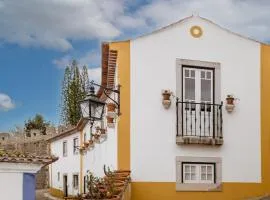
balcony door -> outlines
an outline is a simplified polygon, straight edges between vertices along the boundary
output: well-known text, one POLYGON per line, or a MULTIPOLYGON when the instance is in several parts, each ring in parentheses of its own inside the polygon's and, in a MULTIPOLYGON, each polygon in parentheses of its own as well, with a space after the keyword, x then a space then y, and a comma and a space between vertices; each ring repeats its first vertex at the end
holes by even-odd
POLYGON ((213 137, 213 113, 214 105, 213 107, 214 99, 214 69, 207 68, 187 67, 183 67, 183 88, 182 101, 184 102, 182 105, 182 117, 183 121, 182 123, 184 135, 188 136, 213 137))

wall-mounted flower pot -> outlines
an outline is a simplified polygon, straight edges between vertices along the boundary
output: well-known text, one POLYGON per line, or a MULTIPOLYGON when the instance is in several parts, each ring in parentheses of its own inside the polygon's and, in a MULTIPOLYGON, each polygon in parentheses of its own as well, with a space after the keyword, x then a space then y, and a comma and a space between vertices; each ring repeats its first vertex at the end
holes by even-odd
POLYGON ((112 103, 108 103, 107 106, 107 116, 114 118, 116 117, 116 104, 112 103))
POLYGON ((84 143, 84 147, 87 148, 89 147, 89 142, 87 141, 85 142, 84 143))
POLYGON ((114 128, 115 127, 114 122, 114 118, 110 117, 111 116, 107 116, 107 126, 110 128, 114 128))
POLYGON ((103 138, 107 136, 107 134, 106 129, 100 129, 100 137, 103 138))
POLYGON ((230 113, 234 110, 235 104, 234 103, 235 99, 233 95, 227 95, 225 109, 228 110, 226 111, 230 113))
POLYGON ((88 142, 89 142, 89 147, 92 148, 94 147, 94 142, 91 138, 88 142))
POLYGON ((162 103, 165 109, 168 109, 169 108, 171 104, 171 99, 170 101, 171 94, 172 94, 170 90, 163 90, 162 92, 163 100, 162 98, 162 103))
POLYGON ((93 137, 95 142, 98 143, 100 142, 100 135, 98 134, 94 134, 93 137))

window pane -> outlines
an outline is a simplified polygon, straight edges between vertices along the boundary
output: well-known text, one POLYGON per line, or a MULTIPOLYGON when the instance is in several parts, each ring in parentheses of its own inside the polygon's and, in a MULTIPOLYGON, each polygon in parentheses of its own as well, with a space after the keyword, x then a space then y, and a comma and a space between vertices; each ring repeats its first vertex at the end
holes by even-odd
POLYGON ((185 72, 185 77, 189 77, 189 70, 186 69, 185 72))
POLYGON ((205 72, 203 71, 201 71, 201 79, 204 79, 205 77, 205 72))
POLYGON ((201 173, 206 173, 206 167, 207 166, 203 165, 201 167, 201 173))
POLYGON ((191 166, 191 172, 194 173, 195 173, 196 167, 197 166, 191 166))
POLYGON ((212 179, 212 174, 207 174, 207 180, 211 181, 212 179))
POLYGON ((201 79, 201 101, 204 102, 206 101, 211 102, 211 80, 207 80, 201 79))
POLYGON ((208 174, 212 174, 212 168, 213 170, 212 166, 207 166, 207 172, 208 174))
POLYGON ((197 174, 193 173, 191 175, 191 180, 196 180, 196 175, 197 174))
POLYGON ((207 79, 211 79, 211 72, 207 72, 207 79))
POLYGON ((206 174, 202 173, 201 176, 201 180, 206 180, 206 174))
POLYGON ((191 77, 194 78, 195 78, 195 70, 191 70, 191 77))
POLYGON ((185 180, 190 180, 190 174, 189 173, 185 173, 185 180))
POLYGON ((190 165, 185 165, 185 172, 190 172, 190 165))
POLYGON ((185 78, 185 100, 195 100, 195 79, 187 78, 185 78))

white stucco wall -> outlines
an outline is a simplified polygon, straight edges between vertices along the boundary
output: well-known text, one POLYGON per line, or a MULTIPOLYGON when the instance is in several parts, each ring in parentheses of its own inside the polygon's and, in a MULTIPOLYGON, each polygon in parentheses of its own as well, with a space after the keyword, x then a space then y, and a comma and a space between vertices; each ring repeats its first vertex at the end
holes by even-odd
POLYGON ((0 199, 13 200, 22 200, 23 198, 23 177, 24 173, 28 173, 35 174, 43 166, 38 164, 20 163, 16 163, 0 162, 0 199))
POLYGON ((20 200, 24 199, 23 198, 23 173, 0 173, 0 199, 20 200))
MULTIPOLYGON (((84 154, 83 163, 83 172, 84 176, 86 174, 88 170, 98 176, 102 177, 104 176, 103 167, 104 165, 109 166, 112 170, 117 169, 117 125, 115 125, 115 128, 108 128, 107 126, 107 137, 103 142, 99 144, 95 143, 95 147, 94 148, 89 150, 84 154)), ((88 125, 84 128, 83 133, 87 132, 87 140, 89 140, 90 136, 90 129, 89 125, 88 125)))
POLYGON ((175 160, 176 156, 214 156, 222 158, 222 182, 261 182, 260 123, 260 44, 232 34, 198 17, 194 17, 183 22, 149 35, 131 41, 131 158, 132 181, 150 181, 175 182, 176 178, 175 160), (175 99, 169 110, 163 109, 161 93, 162 89, 169 89, 176 93, 176 59, 188 59, 204 61, 217 62, 221 63, 221 98, 224 102, 227 94, 233 94, 241 100, 236 104, 235 111, 231 114, 227 113, 223 106, 223 128, 224 144, 220 147, 197 145, 188 145, 184 146, 176 145, 176 116, 175 99), (191 37, 189 30, 194 25, 200 25, 203 30, 203 36, 198 39, 191 37))
POLYGON ((58 189, 62 191, 64 186, 63 180, 63 176, 66 175, 68 176, 68 194, 71 195, 76 195, 79 193, 80 183, 79 181, 79 186, 78 189, 74 189, 73 186, 73 174, 77 174, 79 175, 79 179, 80 181, 80 154, 74 154, 73 151, 73 139, 77 137, 79 140, 79 145, 80 143, 80 132, 77 132, 73 134, 52 142, 51 145, 51 153, 59 158, 56 162, 52 163, 50 167, 50 173, 52 173, 53 174, 49 176, 52 180, 49 181, 52 183, 51 187, 58 189), (63 142, 67 141, 67 155, 65 158, 63 155, 63 142), (58 176, 57 173, 60 172, 60 180, 57 179, 58 176))

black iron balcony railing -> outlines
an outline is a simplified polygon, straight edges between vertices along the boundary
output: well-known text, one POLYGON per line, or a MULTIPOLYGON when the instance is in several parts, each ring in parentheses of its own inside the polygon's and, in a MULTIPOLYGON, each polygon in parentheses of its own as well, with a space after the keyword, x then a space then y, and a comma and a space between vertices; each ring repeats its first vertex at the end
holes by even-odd
POLYGON ((184 137, 195 137, 206 138, 221 139, 223 138, 222 129, 222 125, 223 121, 222 116, 222 102, 219 104, 204 103, 188 102, 184 102, 177 100, 176 104, 177 124, 177 136, 184 137))

